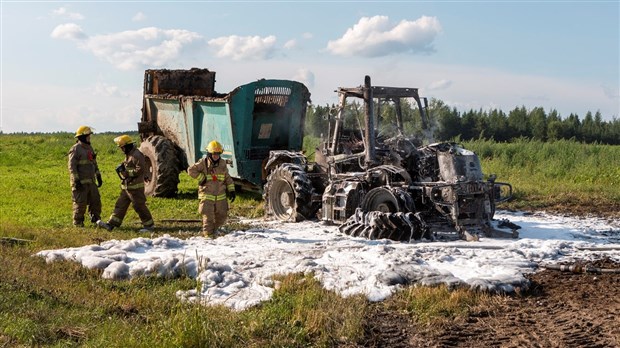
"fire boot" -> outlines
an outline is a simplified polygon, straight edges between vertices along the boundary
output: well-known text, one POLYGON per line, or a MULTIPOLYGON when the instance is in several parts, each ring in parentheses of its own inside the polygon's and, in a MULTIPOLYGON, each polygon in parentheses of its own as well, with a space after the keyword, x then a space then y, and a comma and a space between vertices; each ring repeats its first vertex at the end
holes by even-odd
POLYGON ((96 224, 97 226, 105 229, 109 231, 112 231, 114 227, 106 222, 105 222, 101 220, 97 220, 96 224))

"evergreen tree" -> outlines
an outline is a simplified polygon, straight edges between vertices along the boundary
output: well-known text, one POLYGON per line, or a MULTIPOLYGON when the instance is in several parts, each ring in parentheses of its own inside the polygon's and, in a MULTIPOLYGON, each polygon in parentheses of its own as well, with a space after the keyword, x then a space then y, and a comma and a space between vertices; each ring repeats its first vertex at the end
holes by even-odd
POLYGON ((478 138, 479 134, 476 133, 476 121, 477 117, 475 112, 471 109, 463 115, 461 122, 461 138, 464 140, 470 140, 478 138))
POLYGON ((564 132, 563 137, 565 139, 572 139, 581 140, 581 123, 579 119, 578 115, 571 113, 568 118, 564 120, 563 125, 564 132))
MULTIPOLYGON (((605 144, 620 145, 620 121, 615 117, 609 122, 603 121, 603 116, 599 110, 594 115, 588 111, 582 123, 577 115, 572 113, 565 119, 553 108, 547 115, 542 107, 536 107, 528 111, 525 106, 517 107, 508 113, 508 117, 502 110, 494 109, 487 112, 481 109, 477 111, 470 110, 461 115, 456 108, 451 108, 441 100, 432 97, 428 107, 428 125, 433 132, 434 137, 433 141, 449 141, 459 138, 465 140, 482 139, 493 139, 500 142, 509 141, 522 137, 546 141, 565 139, 573 139, 589 143, 598 142, 605 144)), ((329 123, 329 117, 333 118, 337 111, 335 106, 317 106, 309 105, 305 122, 306 134, 318 137, 322 134, 327 135, 329 123)), ((421 115, 416 103, 404 98, 401 102, 404 134, 408 136, 413 136, 423 139, 421 115)), ((380 104, 375 102, 375 115, 382 121, 376 124, 381 135, 392 136, 396 134, 396 107, 393 101, 384 101, 380 104)), ((346 106, 343 123, 345 129, 356 129, 363 128, 365 112, 363 104, 355 100, 346 106)))
POLYGON ((581 140, 587 143, 592 143, 595 137, 595 128, 594 119, 592 113, 588 110, 581 126, 581 140))
POLYGON ((446 108, 442 107, 437 110, 438 116, 437 115, 439 126, 438 124, 438 129, 435 133, 436 140, 441 141, 448 141, 453 139, 460 135, 462 130, 461 123, 461 119, 459 114, 456 108, 451 109, 446 108))
POLYGON ((501 142, 510 140, 509 136, 507 118, 505 113, 498 109, 494 109, 489 113, 488 120, 488 129, 486 134, 489 139, 493 139, 501 142))
POLYGON ((530 111, 529 118, 530 122, 529 122, 531 129, 531 134, 532 138, 537 140, 546 141, 547 137, 547 117, 544 109, 540 107, 536 107, 530 111))
POLYGON ((527 115, 527 111, 525 106, 518 107, 508 113, 508 122, 510 138, 528 137, 532 136, 529 131, 530 128, 527 115))

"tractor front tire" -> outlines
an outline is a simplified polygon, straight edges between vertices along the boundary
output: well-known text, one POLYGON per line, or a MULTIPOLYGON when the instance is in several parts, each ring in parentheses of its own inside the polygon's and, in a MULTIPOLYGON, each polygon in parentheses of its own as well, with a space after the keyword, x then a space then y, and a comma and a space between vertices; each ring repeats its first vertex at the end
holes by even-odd
POLYGON ((139 149, 145 157, 146 166, 145 171, 145 194, 149 196, 162 197, 172 197, 176 196, 178 188, 180 168, 181 166, 174 143, 163 136, 155 135, 148 138, 142 142, 139 149))
POLYGON ((358 208, 355 214, 350 217, 346 222, 339 226, 339 231, 350 236, 364 238, 373 240, 380 239, 389 239, 404 242, 409 242, 423 239, 432 240, 432 236, 425 224, 416 214, 399 212, 393 213, 378 211, 374 211, 366 212, 358 208))
POLYGON ((312 218, 317 214, 318 206, 312 202, 312 196, 314 192, 314 188, 305 171, 301 166, 289 163, 284 163, 275 168, 268 176, 264 189, 264 193, 265 209, 267 216, 281 221, 297 222, 312 218))

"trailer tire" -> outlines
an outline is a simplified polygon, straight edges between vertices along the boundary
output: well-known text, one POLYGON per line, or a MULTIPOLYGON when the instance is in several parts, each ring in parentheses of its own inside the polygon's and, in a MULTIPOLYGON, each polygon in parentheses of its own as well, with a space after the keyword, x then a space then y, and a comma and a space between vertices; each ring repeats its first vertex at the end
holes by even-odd
POLYGON ((263 197, 265 202, 265 209, 267 216, 282 221, 297 222, 314 217, 319 207, 311 201, 314 189, 303 167, 295 164, 287 163, 283 163, 274 169, 269 175, 265 184, 263 197))
POLYGON ((174 143, 163 136, 156 135, 149 137, 142 142, 139 149, 145 157, 146 166, 145 171, 145 194, 149 196, 162 197, 172 197, 176 196, 178 190, 179 176, 181 166, 174 143))

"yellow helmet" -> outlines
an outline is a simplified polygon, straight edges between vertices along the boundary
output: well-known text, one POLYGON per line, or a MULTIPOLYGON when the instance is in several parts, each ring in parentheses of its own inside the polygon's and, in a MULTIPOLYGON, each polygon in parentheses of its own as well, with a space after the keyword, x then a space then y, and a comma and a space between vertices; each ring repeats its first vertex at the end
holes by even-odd
POLYGON ((223 151, 223 146, 218 142, 214 140, 207 145, 206 150, 207 152, 212 153, 222 153, 223 151))
POLYGON ((78 136, 87 135, 93 134, 93 130, 91 127, 87 126, 80 126, 77 130, 75 135, 76 139, 78 136))
POLYGON ((122 135, 120 136, 115 138, 114 141, 118 147, 122 147, 128 144, 130 144, 134 143, 132 139, 127 135, 122 135))

